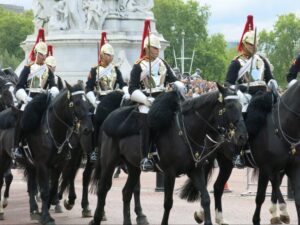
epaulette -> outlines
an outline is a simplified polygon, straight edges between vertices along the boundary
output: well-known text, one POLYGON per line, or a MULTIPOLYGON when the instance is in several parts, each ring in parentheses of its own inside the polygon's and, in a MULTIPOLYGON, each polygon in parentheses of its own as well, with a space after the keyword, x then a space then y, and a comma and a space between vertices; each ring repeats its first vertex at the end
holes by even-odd
POLYGON ((242 56, 244 55, 242 54, 237 55, 236 58, 235 56, 233 60, 237 60, 238 59, 242 56))
POLYGON ((100 65, 98 64, 95 65, 91 68, 94 69, 98 69, 96 68, 100 65))

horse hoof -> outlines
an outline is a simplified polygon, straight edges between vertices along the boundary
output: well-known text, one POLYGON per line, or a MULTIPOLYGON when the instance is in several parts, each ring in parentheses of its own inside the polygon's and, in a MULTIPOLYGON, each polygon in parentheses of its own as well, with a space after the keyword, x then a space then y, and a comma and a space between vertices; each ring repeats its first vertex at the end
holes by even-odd
POLYGON ((64 200, 64 206, 67 210, 71 210, 72 209, 74 205, 72 204, 68 204, 70 203, 66 200, 64 200))
POLYGON ((45 219, 40 221, 42 225, 56 225, 55 220, 49 216, 45 219))
POLYGON ((273 224, 282 224, 282 223, 279 217, 273 217, 272 219, 271 217, 270 223, 273 224))
POLYGON ((4 213, 0 213, 0 220, 4 220, 4 213))
POLYGON ((194 214, 194 218, 197 223, 199 224, 203 223, 203 219, 201 218, 200 217, 196 211, 194 214))
POLYGON ((6 208, 8 204, 8 202, 7 198, 4 198, 3 201, 3 208, 6 208))
POLYGON ((92 214, 90 209, 86 208, 87 209, 83 209, 82 212, 82 218, 87 218, 92 217, 92 214))
POLYGON ((94 220, 91 220, 89 223, 89 225, 95 225, 94 220))
POLYGON ((30 219, 33 220, 39 220, 37 221, 41 220, 41 214, 37 211, 36 210, 30 213, 30 219))
POLYGON ((104 212, 102 216, 101 221, 107 221, 106 213, 104 212))
POLYGON ((55 206, 55 213, 63 213, 63 211, 61 205, 59 205, 59 204, 55 206))
POLYGON ((137 216, 136 220, 137 224, 138 225, 149 225, 149 223, 146 216, 144 215, 139 215, 141 216, 137 216))
POLYGON ((286 224, 290 224, 290 217, 287 215, 280 215, 280 221, 286 224))

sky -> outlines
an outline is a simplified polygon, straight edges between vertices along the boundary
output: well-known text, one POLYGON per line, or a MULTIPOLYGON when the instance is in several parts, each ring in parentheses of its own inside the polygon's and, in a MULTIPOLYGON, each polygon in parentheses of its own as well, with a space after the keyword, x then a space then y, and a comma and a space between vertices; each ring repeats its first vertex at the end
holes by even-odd
MULTIPOLYGON (((271 30, 278 18, 278 16, 290 13, 295 13, 300 17, 300 0, 196 0, 202 5, 208 5, 210 8, 211 15, 208 22, 208 26, 209 34, 220 33, 224 34, 226 41, 237 41, 240 39, 246 21, 247 15, 251 14, 254 18, 254 25, 257 29, 258 32, 264 29, 271 30)), ((31 9, 32 5, 32 0, 0 0, 0 3, 9 4, 13 4, 23 6, 27 9, 31 9)))

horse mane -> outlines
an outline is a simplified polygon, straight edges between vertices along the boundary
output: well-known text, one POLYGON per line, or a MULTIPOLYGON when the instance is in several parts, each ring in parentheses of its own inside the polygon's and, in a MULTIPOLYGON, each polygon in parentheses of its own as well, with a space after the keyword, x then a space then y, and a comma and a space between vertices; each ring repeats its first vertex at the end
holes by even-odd
POLYGON ((16 124, 17 119, 15 118, 17 117, 16 113, 13 112, 11 108, 8 108, 0 112, 0 129, 8 129, 14 127, 16 124))
MULTIPOLYGON (((52 104, 51 105, 57 104, 55 103, 59 101, 60 101, 62 97, 63 98, 69 90, 67 89, 69 88, 64 88, 64 89, 60 91, 58 95, 52 100, 52 104)), ((71 92, 82 91, 83 89, 83 88, 82 84, 78 83, 73 86, 71 88, 70 92, 73 93, 71 92)))
POLYGON ((198 97, 190 99, 182 103, 182 113, 188 113, 189 111, 198 109, 201 107, 207 107, 207 105, 214 104, 218 101, 219 95, 219 91, 213 91, 201 95, 198 97))

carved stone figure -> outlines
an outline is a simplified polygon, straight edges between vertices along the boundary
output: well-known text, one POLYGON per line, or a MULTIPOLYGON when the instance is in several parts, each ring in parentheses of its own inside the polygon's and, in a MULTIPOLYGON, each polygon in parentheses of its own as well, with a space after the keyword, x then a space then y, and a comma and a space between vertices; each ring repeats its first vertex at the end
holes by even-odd
POLYGON ((46 13, 45 8, 44 0, 36 0, 33 2, 34 6, 34 11, 33 9, 34 15, 34 22, 36 29, 37 30, 42 27, 47 28, 47 24, 49 20, 49 18, 46 13))
POLYGON ((56 2, 53 8, 54 12, 54 14, 55 15, 51 16, 49 23, 49 28, 55 30, 67 30, 70 28, 69 21, 69 13, 66 6, 66 0, 61 0, 57 2, 56 2))
POLYGON ((102 29, 105 19, 108 14, 108 11, 103 7, 103 3, 102 0, 97 1, 95 0, 85 0, 83 4, 83 9, 86 13, 86 26, 88 30, 93 29, 98 30, 102 29))

